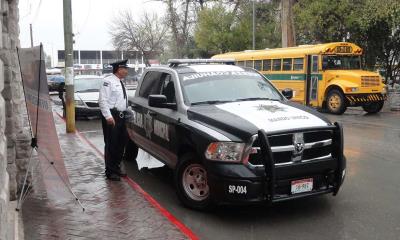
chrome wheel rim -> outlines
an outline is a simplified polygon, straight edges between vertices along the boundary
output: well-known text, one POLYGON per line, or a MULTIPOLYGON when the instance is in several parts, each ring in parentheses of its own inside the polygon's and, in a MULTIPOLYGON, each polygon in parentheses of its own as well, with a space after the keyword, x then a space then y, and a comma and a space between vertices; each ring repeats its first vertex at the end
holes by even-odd
POLYGON ((332 95, 329 99, 329 105, 331 109, 335 110, 339 109, 339 108, 341 104, 341 98, 336 94, 332 95))
POLYGON ((203 166, 199 164, 189 164, 185 169, 183 173, 182 180, 182 182, 183 188, 188 197, 195 201, 201 201, 207 199, 209 195, 209 187, 207 181, 207 173, 203 166))

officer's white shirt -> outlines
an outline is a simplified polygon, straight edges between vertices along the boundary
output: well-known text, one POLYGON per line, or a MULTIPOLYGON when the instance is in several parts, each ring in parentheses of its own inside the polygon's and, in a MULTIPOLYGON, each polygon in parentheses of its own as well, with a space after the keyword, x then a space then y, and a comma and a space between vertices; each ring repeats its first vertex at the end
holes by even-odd
POLYGON ((112 74, 104 78, 103 84, 100 89, 99 94, 99 105, 103 116, 107 119, 112 117, 110 110, 111 109, 115 108, 119 111, 123 111, 127 109, 127 101, 124 97, 122 86, 119 78, 113 74, 112 74))

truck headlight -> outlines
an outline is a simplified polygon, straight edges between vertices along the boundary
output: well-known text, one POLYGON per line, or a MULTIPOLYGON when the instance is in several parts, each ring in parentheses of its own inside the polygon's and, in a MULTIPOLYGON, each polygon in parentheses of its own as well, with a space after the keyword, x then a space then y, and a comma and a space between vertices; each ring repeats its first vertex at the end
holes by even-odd
POLYGON ((210 160, 220 161, 231 162, 239 162, 242 160, 243 152, 245 147, 245 143, 227 142, 214 142, 209 144, 205 153, 205 157, 210 160))
POLYGON ((75 101, 75 106, 79 106, 84 107, 85 105, 85 103, 80 99, 76 100, 75 101))

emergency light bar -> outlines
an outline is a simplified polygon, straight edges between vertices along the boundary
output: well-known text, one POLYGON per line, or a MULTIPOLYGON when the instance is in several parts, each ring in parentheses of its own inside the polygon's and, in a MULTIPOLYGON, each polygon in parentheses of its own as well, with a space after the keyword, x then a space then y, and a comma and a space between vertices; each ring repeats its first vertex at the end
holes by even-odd
POLYGON ((207 64, 212 63, 216 64, 217 63, 222 64, 233 65, 235 64, 235 60, 233 59, 172 59, 168 60, 169 67, 174 67, 178 66, 182 64, 207 64))

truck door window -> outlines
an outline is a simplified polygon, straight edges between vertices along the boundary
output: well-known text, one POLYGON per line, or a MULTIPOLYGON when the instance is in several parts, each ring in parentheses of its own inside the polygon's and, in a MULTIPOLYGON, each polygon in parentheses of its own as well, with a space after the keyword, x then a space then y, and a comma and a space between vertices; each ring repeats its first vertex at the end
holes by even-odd
POLYGON ((159 94, 165 95, 167 98, 167 103, 176 103, 174 84, 174 83, 170 74, 164 73, 163 74, 161 78, 162 80, 162 86, 161 93, 159 94))
POLYGON ((140 87, 139 97, 148 98, 149 95, 154 94, 160 94, 161 83, 163 83, 160 80, 162 72, 147 72, 144 78, 140 87))

